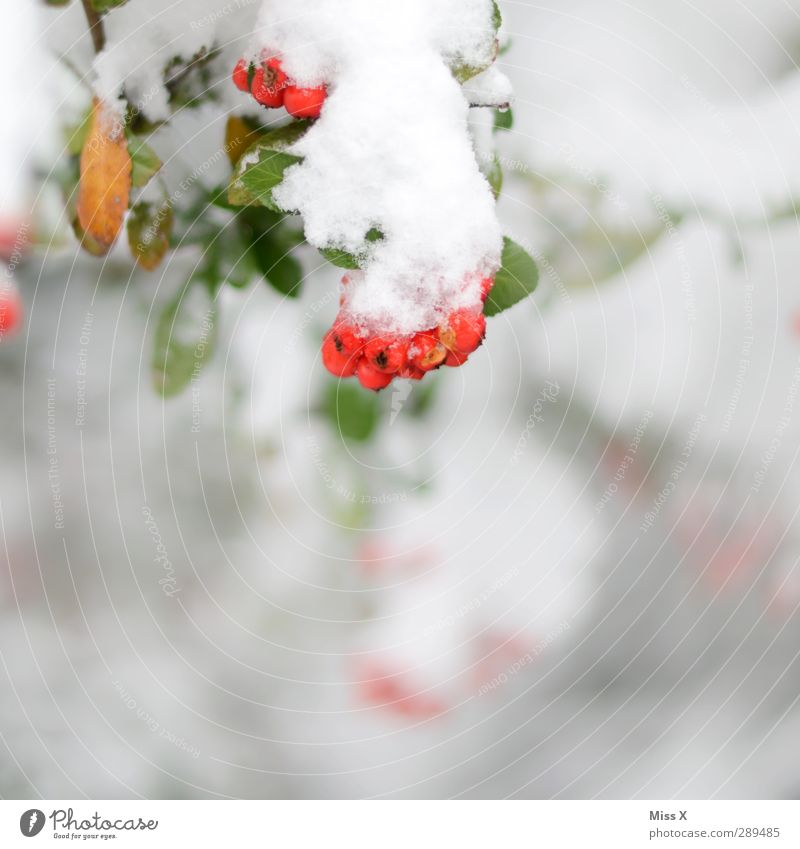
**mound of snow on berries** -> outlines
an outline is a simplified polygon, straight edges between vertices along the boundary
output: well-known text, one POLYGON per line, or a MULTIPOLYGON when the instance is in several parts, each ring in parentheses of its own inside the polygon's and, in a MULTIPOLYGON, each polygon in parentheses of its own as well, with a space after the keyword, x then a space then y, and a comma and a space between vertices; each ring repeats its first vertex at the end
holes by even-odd
POLYGON ((320 119, 292 149, 305 160, 291 169, 273 195, 280 206, 303 214, 308 242, 320 248, 336 247, 356 254, 364 250, 366 233, 376 228, 384 238, 368 244, 364 274, 354 275, 347 289, 347 309, 354 321, 369 331, 407 334, 437 326, 455 309, 480 304, 482 278, 493 275, 499 267, 502 241, 491 189, 480 172, 468 131, 468 99, 449 68, 454 65, 484 66, 492 60, 495 44, 490 0, 304 0, 267 0, 261 8, 255 51, 280 56, 285 72, 301 86, 328 85, 329 94, 320 119))

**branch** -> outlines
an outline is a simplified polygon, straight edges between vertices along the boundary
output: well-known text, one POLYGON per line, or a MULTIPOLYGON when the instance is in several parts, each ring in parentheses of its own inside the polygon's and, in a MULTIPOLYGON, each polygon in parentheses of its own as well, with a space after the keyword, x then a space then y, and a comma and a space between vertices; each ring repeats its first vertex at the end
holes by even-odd
POLYGON ((90 0, 82 0, 82 4, 86 17, 90 32, 95 53, 99 53, 104 49, 105 43, 105 33, 101 16, 94 8, 90 0))

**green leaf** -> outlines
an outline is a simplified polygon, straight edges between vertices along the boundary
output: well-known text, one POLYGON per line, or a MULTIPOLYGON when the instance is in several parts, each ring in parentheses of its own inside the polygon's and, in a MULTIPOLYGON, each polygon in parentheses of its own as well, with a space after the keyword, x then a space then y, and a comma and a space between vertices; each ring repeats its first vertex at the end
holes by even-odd
POLYGON ((239 234, 244 243, 247 257, 261 276, 281 294, 291 297, 299 297, 304 272, 300 263, 290 252, 303 242, 302 231, 289 224, 290 219, 263 207, 246 207, 237 211, 236 221, 239 234))
POLYGON ((127 233, 130 250, 137 264, 149 271, 155 270, 161 262, 169 247, 169 241, 172 230, 173 220, 172 209, 168 201, 161 204, 138 202, 132 209, 127 222, 127 233))
POLYGON ((259 140, 265 144, 269 148, 279 151, 283 151, 300 140, 314 123, 313 121, 305 119, 294 120, 287 124, 270 130, 264 133, 259 140))
POLYGON ((91 0, 91 4, 93 9, 98 12, 104 12, 124 5, 128 0, 91 0))
POLYGON ((494 115, 494 131, 498 131, 502 130, 507 131, 513 129, 514 118, 512 109, 509 107, 502 109, 496 109, 494 115))
POLYGON ((76 156, 80 155, 85 143, 92 122, 93 112, 90 107, 79 122, 67 128, 66 133, 66 148, 69 154, 76 156))
POLYGON ((133 188, 143 188, 162 167, 162 162, 152 149, 143 141, 132 134, 128 134, 128 149, 132 162, 132 171, 131 178, 133 188))
POLYGON ((279 292, 293 298, 299 297, 302 288, 303 274, 302 266, 298 259, 289 254, 283 254, 273 265, 266 274, 267 281, 279 292))
POLYGON ((71 223, 74 234, 78 240, 82 249, 94 257, 102 257, 109 253, 110 246, 102 244, 87 233, 82 227, 76 214, 71 223))
POLYGON ((168 304, 162 312, 156 325, 152 366, 155 389, 164 397, 176 396, 193 380, 197 378, 213 352, 218 334, 216 306, 208 287, 197 277, 187 283, 175 299, 168 304))
POLYGON ((277 239, 267 236, 254 243, 251 248, 253 258, 259 271, 268 283, 281 294, 294 298, 300 295, 303 276, 302 266, 297 258, 286 252, 277 239))
POLYGON ((523 248, 508 238, 504 238, 504 243, 501 267, 497 274, 494 285, 484 307, 484 315, 493 316, 511 307, 532 293, 537 286, 539 274, 536 263, 523 248))
POLYGON ((364 393, 358 386, 340 381, 328 383, 323 409, 326 417, 337 432, 346 440, 365 441, 372 436, 380 420, 380 401, 374 393, 364 393))
POLYGON ((303 160, 299 157, 272 149, 264 139, 257 142, 240 158, 229 186, 228 201, 236 206, 261 205, 275 211, 282 211, 274 202, 272 196, 273 189, 282 182, 286 170, 303 160))

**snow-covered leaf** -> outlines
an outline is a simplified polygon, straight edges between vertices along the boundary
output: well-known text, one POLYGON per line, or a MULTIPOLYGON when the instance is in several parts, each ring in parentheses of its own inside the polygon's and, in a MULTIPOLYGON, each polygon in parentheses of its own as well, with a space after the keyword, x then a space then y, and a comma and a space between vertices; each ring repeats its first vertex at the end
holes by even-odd
POLYGON ((325 259, 333 265, 337 267, 349 270, 354 270, 359 268, 360 264, 358 259, 355 255, 337 248, 323 248, 319 251, 325 259))
POLYGON ((463 84, 485 71, 489 68, 491 63, 481 65, 459 64, 452 68, 453 74, 458 81, 463 84))
POLYGON ((381 240, 384 236, 378 229, 373 228, 365 235, 365 243, 364 250, 357 254, 351 253, 335 247, 320 248, 320 252, 325 259, 335 266, 349 270, 353 270, 361 268, 368 254, 367 248, 367 244, 381 240))
POLYGON ((492 7, 492 26, 494 31, 493 36, 494 43, 491 58, 489 61, 478 65, 470 63, 460 63, 452 67, 451 70, 458 81, 463 84, 478 75, 487 70, 497 58, 499 47, 497 40, 497 35, 499 30, 502 25, 502 15, 498 4, 493 0, 492 7))
POLYGON ((495 0, 493 0, 493 24, 496 34, 502 26, 502 14, 498 4, 495 0))
POLYGON ((246 152, 240 159, 230 183, 228 197, 230 203, 239 206, 259 204, 275 211, 281 211, 274 202, 272 196, 273 189, 282 182, 285 170, 302 161, 300 157, 277 150, 270 146, 268 139, 261 139, 246 152))
POLYGON ((497 155, 495 155, 482 165, 482 170, 488 181, 496 199, 500 196, 502 189, 504 176, 501 164, 497 155))
POLYGON ((282 126, 266 131, 259 126, 251 119, 235 116, 230 116, 226 125, 226 152, 234 168, 244 154, 258 143, 269 149, 282 152, 300 139, 313 123, 307 120, 294 120, 282 126))

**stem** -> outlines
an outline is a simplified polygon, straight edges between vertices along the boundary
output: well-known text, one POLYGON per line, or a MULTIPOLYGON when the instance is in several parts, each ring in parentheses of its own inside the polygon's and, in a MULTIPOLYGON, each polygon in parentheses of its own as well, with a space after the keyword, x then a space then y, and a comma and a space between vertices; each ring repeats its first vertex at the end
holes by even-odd
POLYGON ((104 49, 105 43, 105 33, 101 16, 93 7, 90 0, 82 0, 82 4, 89 28, 95 53, 99 53, 104 49))

